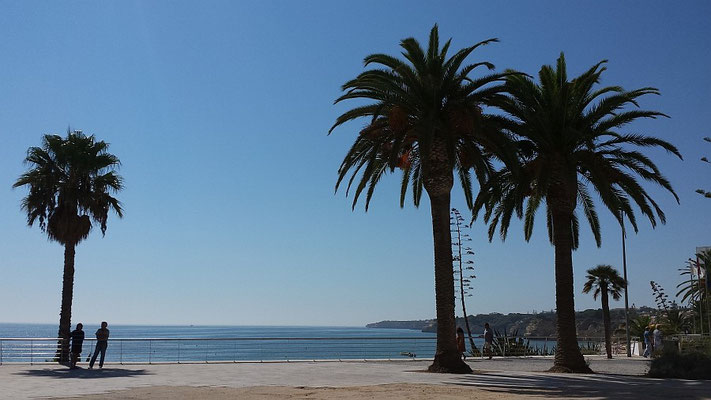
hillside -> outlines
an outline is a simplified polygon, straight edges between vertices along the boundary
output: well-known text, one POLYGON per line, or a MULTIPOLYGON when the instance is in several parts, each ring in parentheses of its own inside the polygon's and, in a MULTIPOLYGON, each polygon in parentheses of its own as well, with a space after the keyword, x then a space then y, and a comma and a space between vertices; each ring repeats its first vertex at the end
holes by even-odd
MULTIPOLYGON (((480 333, 483 329, 483 325, 488 322, 492 328, 498 331, 527 336, 546 337, 555 335, 555 313, 551 311, 532 314, 513 313, 507 314, 496 313, 469 315, 468 320, 473 332, 480 333)), ((604 335, 601 309, 590 309, 576 312, 576 324, 579 337, 599 337, 604 335)), ((436 322, 433 318, 429 320, 399 321, 383 321, 365 325, 369 328, 383 328, 420 330, 424 332, 436 332, 436 322)), ((611 318, 613 330, 624 325, 624 308, 611 309, 611 318)), ((646 307, 630 310, 630 319, 636 315, 652 313, 654 309, 646 307)), ((457 326, 465 327, 463 318, 457 318, 457 326)))

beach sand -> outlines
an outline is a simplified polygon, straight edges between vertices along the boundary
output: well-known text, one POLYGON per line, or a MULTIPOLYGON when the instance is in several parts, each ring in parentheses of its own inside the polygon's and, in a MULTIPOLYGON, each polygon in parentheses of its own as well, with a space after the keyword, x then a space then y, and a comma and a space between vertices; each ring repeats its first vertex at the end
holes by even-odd
POLYGON ((422 400, 439 399, 443 400, 466 399, 478 399, 487 400, 539 398, 541 396, 514 395, 510 393, 497 393, 478 388, 455 385, 397 384, 387 384, 383 385, 342 387, 296 387, 266 386, 239 388, 217 387, 158 386, 154 387, 144 387, 106 393, 67 398, 62 399, 81 400, 105 399, 112 400, 148 399, 156 400, 214 399, 218 400, 229 399, 261 400, 270 399, 308 399, 312 400, 333 399, 355 399, 392 400, 409 399, 422 400))

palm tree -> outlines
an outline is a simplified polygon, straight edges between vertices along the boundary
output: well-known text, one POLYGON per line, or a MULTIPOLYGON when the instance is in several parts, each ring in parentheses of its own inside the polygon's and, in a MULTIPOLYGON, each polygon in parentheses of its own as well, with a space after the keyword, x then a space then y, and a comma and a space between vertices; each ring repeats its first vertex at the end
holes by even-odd
POLYGON ((603 315, 605 342, 607 358, 612 359, 611 338, 611 330, 609 306, 609 294, 617 302, 621 297, 622 291, 626 286, 626 282, 612 266, 606 265, 600 265, 587 271, 586 282, 583 288, 583 293, 587 294, 593 291, 593 298, 596 300, 598 296, 601 296, 603 315))
POLYGON ((56 135, 43 135, 42 146, 29 148, 25 161, 31 168, 20 176, 12 187, 28 186, 29 194, 22 200, 22 208, 27 214, 28 225, 32 226, 36 221, 50 239, 64 245, 64 265, 60 319, 58 335, 60 339, 59 363, 68 362, 68 352, 73 292, 75 248, 83 239, 87 238, 92 227, 92 222, 99 224, 103 235, 106 230, 109 210, 113 210, 118 216, 122 218, 122 208, 120 202, 110 195, 122 189, 122 179, 114 170, 120 163, 117 157, 107 152, 108 144, 102 141, 96 141, 93 135, 87 137, 80 131, 68 132, 66 138, 56 135))
POLYGON ((489 235, 491 240, 500 224, 499 233, 504 240, 513 214, 524 220, 524 235, 527 242, 532 235, 535 215, 541 204, 545 203, 549 239, 555 248, 556 307, 557 348, 553 371, 589 372, 577 342, 574 307, 572 251, 578 247, 578 218, 575 209, 580 209, 590 225, 597 245, 601 245, 600 226, 594 202, 588 189, 590 185, 621 225, 624 214, 636 232, 638 228, 632 204, 636 204, 654 227, 658 220, 665 224, 665 215, 654 200, 642 187, 635 176, 662 186, 678 199, 670 184, 651 160, 640 152, 627 146, 660 147, 681 158, 676 147, 660 139, 639 134, 619 134, 620 128, 638 119, 666 116, 660 112, 640 110, 623 110, 629 104, 637 106, 637 98, 649 94, 660 94, 654 87, 627 91, 618 86, 597 88, 606 61, 600 62, 575 79, 568 80, 565 60, 562 53, 555 67, 543 66, 539 73, 540 83, 535 83, 529 76, 515 75, 506 77, 509 96, 501 96, 499 106, 511 116, 508 129, 519 138, 520 167, 516 170, 506 167, 498 171, 480 192, 473 210, 474 219, 482 208, 486 208, 485 221, 490 222, 489 235))
POLYGON ((700 276, 707 276, 711 270, 711 250, 707 250, 696 254, 696 259, 687 259, 687 267, 679 269, 680 275, 685 277, 685 280, 677 285, 678 292, 675 297, 681 297, 680 303, 687 303, 690 309, 690 313, 698 315, 699 321, 699 330, 702 334, 705 330, 704 323, 705 319, 711 328, 711 322, 708 321, 710 317, 708 308, 708 291, 709 287, 700 276))
POLYGON ((631 336, 633 336, 642 342, 644 339, 644 333, 645 329, 651 325, 651 317, 647 315, 640 315, 630 321, 630 325, 629 329, 631 336))
POLYGON ((365 99, 371 102, 352 109, 339 116, 330 131, 346 122, 364 117, 368 122, 340 165, 336 191, 348 173, 353 173, 347 184, 346 196, 356 181, 353 203, 354 208, 362 192, 366 190, 365 208, 366 212, 376 186, 384 175, 400 167, 402 171, 400 206, 404 206, 408 186, 412 186, 414 204, 418 207, 424 187, 430 200, 434 242, 436 306, 437 320, 437 347, 434 361, 429 370, 439 372, 471 372, 470 368, 460 359, 455 340, 454 287, 452 272, 452 254, 449 224, 450 196, 456 171, 469 207, 473 205, 471 169, 481 184, 492 170, 491 158, 494 153, 501 158, 512 147, 508 137, 499 131, 500 117, 483 113, 481 108, 504 89, 502 83, 507 74, 492 74, 470 79, 469 74, 479 67, 494 68, 489 62, 480 62, 462 66, 465 60, 476 48, 497 41, 489 39, 463 49, 447 59, 451 39, 440 48, 437 24, 430 32, 428 49, 424 51, 415 38, 401 40, 405 60, 384 54, 369 55, 364 60, 365 67, 375 64, 381 67, 366 70, 342 86, 344 93, 334 103, 352 99, 365 99))

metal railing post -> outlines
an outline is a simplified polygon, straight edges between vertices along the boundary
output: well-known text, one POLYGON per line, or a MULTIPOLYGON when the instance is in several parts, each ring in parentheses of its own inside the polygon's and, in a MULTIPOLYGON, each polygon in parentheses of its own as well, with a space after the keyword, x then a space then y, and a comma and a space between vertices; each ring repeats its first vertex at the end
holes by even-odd
POLYGON ((33 342, 34 341, 30 340, 30 357, 31 361, 30 365, 33 365, 33 342))
POLYGON ((149 364, 153 363, 152 362, 152 340, 149 340, 149 355, 148 353, 149 359, 149 364))
POLYGON ((123 365, 123 341, 120 341, 120 364, 123 365))
POLYGON ((177 363, 180 364, 180 360, 181 352, 180 354, 181 347, 181 343, 182 342, 178 341, 178 350, 177 363))

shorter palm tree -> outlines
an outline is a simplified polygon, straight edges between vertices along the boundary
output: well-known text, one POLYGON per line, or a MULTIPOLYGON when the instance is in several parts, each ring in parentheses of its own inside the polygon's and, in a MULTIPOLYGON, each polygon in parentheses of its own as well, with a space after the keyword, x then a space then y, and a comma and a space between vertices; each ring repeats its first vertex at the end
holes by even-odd
POLYGON ((600 295, 602 304, 606 352, 608 358, 612 358, 611 343, 611 327, 608 295, 611 295, 614 300, 618 301, 621 297, 622 291, 626 286, 626 282, 612 266, 606 265, 600 265, 587 271, 587 279, 582 292, 586 294, 593 290, 593 298, 596 299, 600 295))
POLYGON ((52 241, 57 241, 65 247, 61 308, 58 335, 59 339, 58 359, 60 363, 69 361, 69 341, 73 295, 75 250, 78 244, 88 237, 94 223, 99 225, 103 235, 106 231, 109 212, 113 211, 121 218, 123 214, 121 203, 111 195, 120 191, 123 186, 121 176, 114 171, 120 166, 120 161, 115 155, 108 153, 108 144, 102 141, 97 141, 93 135, 87 136, 80 131, 68 131, 66 138, 56 135, 43 135, 41 147, 29 147, 25 161, 31 167, 14 182, 14 188, 25 186, 29 188, 29 193, 22 201, 22 208, 27 214, 27 223, 31 226, 38 222, 40 227, 52 241))
POLYGON ((640 341, 644 341, 644 333, 645 329, 649 327, 652 323, 650 315, 640 315, 630 321, 630 328, 629 326, 630 335, 640 340, 640 341))

